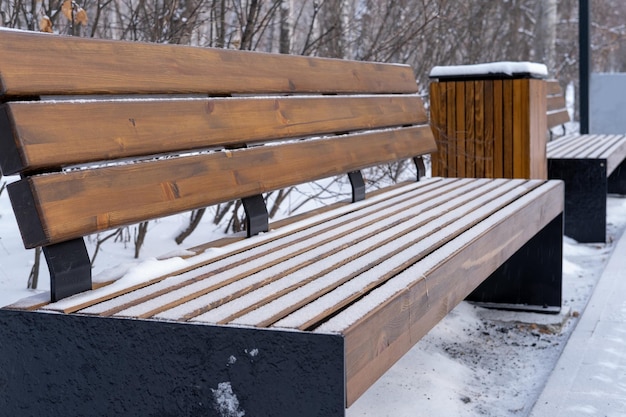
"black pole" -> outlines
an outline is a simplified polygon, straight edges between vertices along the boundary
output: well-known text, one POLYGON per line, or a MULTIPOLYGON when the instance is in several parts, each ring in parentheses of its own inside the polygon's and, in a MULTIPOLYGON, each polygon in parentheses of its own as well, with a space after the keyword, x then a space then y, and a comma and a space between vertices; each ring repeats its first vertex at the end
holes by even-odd
POLYGON ((579 79, 580 101, 580 133, 585 134, 589 133, 589 91, 591 63, 590 20, 590 9, 589 0, 579 0, 579 79))

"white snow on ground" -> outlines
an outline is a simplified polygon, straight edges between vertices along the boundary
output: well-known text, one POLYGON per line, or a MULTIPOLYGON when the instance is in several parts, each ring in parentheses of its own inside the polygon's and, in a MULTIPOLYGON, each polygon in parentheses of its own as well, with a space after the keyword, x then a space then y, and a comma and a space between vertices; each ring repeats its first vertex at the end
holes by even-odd
MULTIPOLYGON (((606 244, 580 244, 566 238, 564 249, 564 311, 572 315, 549 316, 486 310, 463 303, 452 312, 393 367, 346 412, 349 417, 374 416, 378 417, 457 416, 526 416, 530 411, 558 358, 568 337, 578 320, 612 250, 613 244, 626 227, 626 199, 611 197, 609 201, 609 233, 612 241, 606 244)), ((5 191, 0 197, 0 306, 40 292, 24 289, 33 258, 32 251, 24 250, 8 199, 5 191)), ((112 265, 125 264, 129 267, 162 254, 181 250, 172 239, 187 220, 182 214, 152 223, 142 260, 134 260, 132 244, 107 241, 96 261, 95 274, 100 274, 112 265)), ((184 245, 189 247, 207 240, 207 235, 216 229, 208 222, 202 225, 208 233, 195 232, 184 245)), ((237 415, 240 411, 234 401, 223 401, 225 415, 237 415)), ((225 385, 216 395, 220 400, 230 399, 225 385)), ((40 279, 40 289, 48 289, 47 272, 40 279)), ((88 240, 88 250, 93 251, 94 241, 88 240)))

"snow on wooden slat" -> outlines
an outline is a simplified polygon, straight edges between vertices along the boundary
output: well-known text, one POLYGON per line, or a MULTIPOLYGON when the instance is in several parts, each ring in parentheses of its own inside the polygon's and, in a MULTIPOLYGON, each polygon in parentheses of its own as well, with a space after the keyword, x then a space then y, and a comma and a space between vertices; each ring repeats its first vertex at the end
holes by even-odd
MULTIPOLYGON (((505 187, 505 194, 501 194, 496 190, 488 196, 471 201, 456 212, 447 213, 441 217, 440 222, 441 228, 433 233, 409 237, 414 239, 414 243, 396 257, 386 259, 378 265, 367 271, 361 276, 333 292, 325 295, 310 303, 300 310, 276 322, 273 327, 280 327, 305 329, 313 325, 318 318, 324 315, 326 311, 333 311, 335 305, 343 298, 354 294, 360 297, 366 293, 362 290, 367 287, 369 281, 378 283, 380 275, 385 275, 385 271, 400 271, 413 264, 433 250, 435 250, 447 241, 452 240, 462 232, 472 228, 475 224, 528 191, 526 187, 520 185, 521 181, 510 187, 505 187)), ((393 277, 383 283, 383 287, 397 278, 393 277)), ((538 184, 529 184, 531 189, 538 184)))
MULTIPOLYGON (((339 333, 345 330, 373 309, 372 306, 380 305, 398 293, 404 290, 416 282, 416 277, 425 277, 434 268, 454 253, 460 250, 470 242, 496 225, 512 215, 526 205, 536 199, 538 195, 546 192, 546 190, 561 186, 559 182, 551 182, 537 187, 505 207, 499 210, 448 244, 435 251, 420 262, 405 270, 396 277, 367 295, 315 329, 315 332, 328 333, 339 333)), ((532 181, 527 185, 540 185, 536 181, 532 181)), ((471 214, 479 215, 480 211, 471 214)), ((486 205, 483 210, 489 210, 486 205)))
MULTIPOLYGON (((233 243, 226 248, 216 249, 185 259, 187 266, 185 270, 197 269, 213 261, 218 261, 232 254, 237 254, 247 250, 260 251, 259 247, 263 244, 284 237, 284 242, 297 239, 296 232, 328 222, 327 225, 333 225, 332 221, 345 214, 356 212, 360 209, 364 212, 378 209, 372 207, 390 197, 391 202, 414 190, 421 192, 430 192, 443 184, 448 187, 448 182, 437 178, 424 180, 417 183, 411 183, 390 191, 389 194, 375 196, 364 201, 341 207, 333 211, 320 214, 283 227, 279 230, 273 231, 248 239, 233 243)), ((73 312, 85 307, 111 299, 111 303, 103 304, 103 308, 95 307, 89 309, 89 314, 101 314, 107 309, 119 304, 119 295, 153 283, 155 280, 149 279, 142 285, 134 280, 126 283, 125 277, 114 284, 83 293, 43 306, 44 309, 56 311, 73 312)), ((162 280, 165 276, 161 275, 156 281, 162 280)))
POLYGON ((350 246, 314 264, 308 266, 264 288, 248 294, 238 299, 209 311, 191 320, 215 323, 224 323, 233 317, 232 323, 239 325, 251 325, 264 327, 272 322, 274 316, 287 307, 288 312, 295 305, 304 304, 322 293, 328 292, 342 283, 373 267, 383 259, 393 256, 405 247, 413 245, 415 235, 423 236, 443 226, 448 215, 462 216, 467 203, 471 201, 481 201, 488 192, 502 192, 497 183, 483 183, 484 187, 469 190, 464 194, 442 204, 432 204, 428 211, 424 210, 418 216, 411 213, 404 218, 404 222, 370 236, 358 246, 350 246), (246 306, 254 306, 258 304, 263 306, 241 317, 235 318, 241 311, 246 312, 246 306), (273 295, 288 288, 293 290, 272 302, 273 295), (449 213, 442 217, 441 213, 449 213))
MULTIPOLYGON (((370 243, 363 242, 363 246, 370 248, 378 242, 384 242, 387 236, 406 230, 406 226, 393 226, 397 223, 412 220, 417 222, 416 217, 428 208, 437 207, 455 194, 460 195, 466 194, 474 184, 480 185, 480 181, 466 182, 467 187, 424 202, 408 201, 404 203, 404 207, 389 206, 386 210, 381 210, 376 214, 377 218, 375 222, 364 227, 359 223, 353 222, 349 224, 349 235, 337 229, 328 231, 328 240, 325 236, 312 234, 307 241, 310 249, 307 253, 296 253, 292 257, 289 252, 293 247, 285 248, 286 254, 271 253, 268 257, 266 267, 258 271, 253 271, 253 275, 242 274, 240 278, 228 286, 208 293, 171 309, 155 315, 155 318, 173 320, 183 320, 234 298, 240 300, 238 296, 255 290, 267 297, 296 284, 299 282, 286 280, 282 277, 296 274, 298 280, 309 279, 321 270, 335 267, 335 262, 344 262, 363 249, 359 242, 370 237, 374 241, 370 243), (346 248, 339 256, 335 253, 342 248, 346 248), (275 264, 275 259, 282 259, 281 263, 275 264), (282 278, 282 282, 276 281, 282 278)), ((136 311, 127 311, 119 313, 135 315, 136 311)))
MULTIPOLYGON (((278 256, 275 249, 288 247, 293 251, 302 247, 311 246, 311 242, 301 243, 298 247, 292 244, 312 233, 317 233, 324 237, 329 234, 333 235, 340 233, 339 226, 346 223, 345 228, 355 227, 349 223, 357 218, 374 215, 381 209, 380 204, 387 206, 398 206, 402 200, 406 200, 412 193, 425 198, 429 198, 440 193, 449 192, 451 188, 460 186, 464 182, 452 181, 437 181, 435 182, 424 182, 422 188, 415 185, 403 187, 388 200, 381 198, 372 199, 376 204, 367 205, 359 203, 353 205, 352 211, 341 210, 346 216, 331 218, 328 222, 315 224, 310 228, 306 228, 287 235, 281 240, 272 239, 264 245, 253 247, 244 252, 237 252, 231 257, 225 257, 209 265, 198 268, 185 274, 182 278, 168 279, 162 283, 92 306, 80 312, 87 314, 112 314, 124 309, 124 306, 148 299, 150 295, 159 296, 166 290, 170 291, 174 288, 183 286, 213 275, 221 270, 245 274, 245 270, 260 268, 266 264, 268 258, 274 259, 278 256), (234 266, 239 265, 239 269, 235 271, 234 266), (355 210, 360 206, 362 210, 355 210)), ((218 282, 212 277, 209 283, 204 285, 219 285, 235 275, 231 275, 218 282)), ((201 286, 201 283, 177 293, 177 295, 201 286)), ((291 228, 297 230, 298 225, 294 224, 291 228)), ((167 300, 172 300, 172 296, 168 296, 167 300)), ((148 309, 142 312, 147 313, 148 309)))

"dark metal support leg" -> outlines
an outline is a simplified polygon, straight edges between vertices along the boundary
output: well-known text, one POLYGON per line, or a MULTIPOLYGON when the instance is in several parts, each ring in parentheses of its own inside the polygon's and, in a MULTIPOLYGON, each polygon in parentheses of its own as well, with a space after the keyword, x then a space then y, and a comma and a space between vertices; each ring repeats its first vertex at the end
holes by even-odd
POLYGON ((606 172, 606 160, 570 159, 548 159, 549 179, 560 179, 565 181, 565 234, 579 242, 585 243, 606 241, 606 201, 608 184, 606 172))
POLYGON ((501 266, 480 286, 466 299, 488 307, 552 313, 560 312, 562 297, 562 259, 563 231, 563 214, 554 219, 501 266))
POLYGON ((418 181, 426 175, 426 170, 423 158, 422 156, 418 156, 413 158, 413 161, 416 167, 417 171, 417 181, 418 181))
POLYGON ((619 166, 612 172, 608 178, 608 192, 613 194, 626 195, 626 160, 621 162, 619 166))
POLYGON ((50 280, 51 300, 56 301, 84 291, 92 289, 91 270, 91 263, 89 257, 83 238, 80 238, 68 241, 43 247, 43 251, 45 256, 50 274, 50 280))
POLYGON ((0 414, 4 416, 163 416, 201 416, 212 417, 235 416, 296 417, 343 417, 345 404, 344 369, 344 339, 339 335, 260 329, 252 329, 179 323, 0 310, 0 414))
POLYGON ((352 188, 352 202, 361 201, 365 199, 365 185, 363 177, 361 171, 354 171, 348 173, 349 178, 352 188))
POLYGON ((247 236, 249 237, 269 230, 269 215, 262 195, 254 195, 256 196, 246 197, 241 200, 245 211, 246 217, 247 236))

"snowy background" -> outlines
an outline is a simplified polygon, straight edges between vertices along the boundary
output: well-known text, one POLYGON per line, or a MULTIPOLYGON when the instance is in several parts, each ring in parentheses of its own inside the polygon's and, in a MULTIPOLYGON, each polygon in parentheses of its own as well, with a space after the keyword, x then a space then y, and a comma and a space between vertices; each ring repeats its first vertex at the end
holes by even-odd
MULTIPOLYGON (((525 416, 530 412, 589 298, 616 241, 626 227, 626 199, 610 197, 608 212, 609 244, 579 244, 566 238, 564 246, 564 303, 561 315, 547 315, 486 310, 464 302, 454 310, 391 369, 346 412, 349 417, 372 416, 414 417, 419 416, 525 416)), ((0 306, 48 289, 48 276, 43 265, 39 290, 26 290, 26 283, 33 261, 33 252, 24 250, 6 192, 0 194, 0 306)), ((94 269, 95 276, 110 275, 110 266, 120 264, 128 266, 153 264, 157 256, 181 249, 172 239, 187 222, 186 214, 153 222, 139 260, 133 259, 133 244, 107 241, 99 254, 94 269)), ((207 234, 219 233, 213 224, 202 224, 203 232, 197 231, 183 245, 189 247, 207 240, 207 234)), ((94 240, 87 240, 89 253, 94 251, 94 240)))

